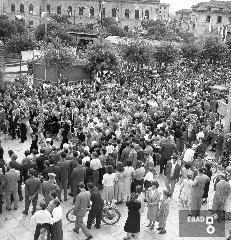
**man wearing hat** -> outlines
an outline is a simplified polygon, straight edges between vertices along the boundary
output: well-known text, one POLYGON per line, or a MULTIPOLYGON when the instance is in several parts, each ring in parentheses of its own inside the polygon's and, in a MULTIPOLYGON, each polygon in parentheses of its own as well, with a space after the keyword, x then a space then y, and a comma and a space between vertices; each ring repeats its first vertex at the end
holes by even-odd
POLYGON ((38 199, 38 195, 40 191, 40 183, 41 185, 40 179, 35 177, 36 173, 37 172, 33 169, 30 169, 28 175, 29 175, 29 179, 26 180, 25 185, 25 209, 22 213, 26 215, 28 214, 29 208, 31 201, 33 206, 32 215, 36 212, 37 201, 38 199))
POLYGON ((49 180, 47 181, 43 181, 42 186, 42 193, 45 199, 46 204, 48 205, 51 200, 51 198, 50 194, 52 190, 56 190, 56 191, 58 190, 59 192, 59 186, 57 184, 55 179, 56 175, 55 173, 48 173, 49 180))
POLYGON ((180 166, 177 161, 178 160, 178 156, 177 155, 173 155, 171 158, 171 160, 169 160, 166 166, 165 173, 166 178, 165 180, 165 184, 168 191, 169 192, 172 194, 173 194, 176 182, 179 180, 180 172, 180 166))
POLYGON ((52 148, 51 144, 52 140, 51 138, 47 138, 46 141, 46 145, 44 149, 45 151, 45 155, 49 155, 52 149, 52 148))

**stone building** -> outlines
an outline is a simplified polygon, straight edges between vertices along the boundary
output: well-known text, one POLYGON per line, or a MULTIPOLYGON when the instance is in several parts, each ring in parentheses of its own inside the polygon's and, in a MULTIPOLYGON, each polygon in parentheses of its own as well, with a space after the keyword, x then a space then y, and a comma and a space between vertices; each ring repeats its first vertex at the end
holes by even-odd
POLYGON ((190 9, 184 9, 177 11, 175 17, 175 19, 177 23, 177 27, 183 29, 184 31, 188 31, 190 30, 190 26, 191 16, 192 10, 190 9))
POLYGON ((48 17, 43 17, 44 12, 51 14, 70 15, 70 20, 74 23, 94 23, 102 17, 114 17, 118 22, 120 26, 127 30, 130 29, 139 28, 142 20, 147 19, 157 20, 155 19, 166 20, 169 18, 169 4, 160 3, 160 0, 125 0, 127 1, 120 0, 116 1, 110 0, 39 0, 0 0, 4 2, 1 7, 3 12, 10 16, 16 15, 24 19, 26 25, 37 26, 40 21, 44 21, 44 19, 48 17))
POLYGON ((191 13, 189 10, 187 14, 184 10, 176 12, 176 20, 180 28, 185 29, 184 25, 180 26, 179 22, 189 22, 188 31, 192 32, 195 36, 199 36, 205 34, 206 32, 210 32, 214 31, 217 32, 223 36, 225 35, 229 35, 231 20, 231 1, 218 1, 212 0, 209 2, 202 2, 196 5, 192 6, 191 13), (190 17, 190 22, 189 20, 190 17))

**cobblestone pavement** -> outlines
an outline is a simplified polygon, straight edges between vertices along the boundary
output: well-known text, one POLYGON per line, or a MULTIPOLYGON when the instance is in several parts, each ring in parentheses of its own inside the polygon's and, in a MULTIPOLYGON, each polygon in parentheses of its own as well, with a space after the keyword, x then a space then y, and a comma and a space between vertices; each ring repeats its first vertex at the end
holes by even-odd
MULTIPOLYGON (((0 240, 32 240, 35 227, 30 222, 31 215, 25 216, 21 213, 24 208, 24 201, 19 203, 19 208, 16 210, 7 211, 4 204, 3 214, 0 215, 0 240)), ((170 212, 167 222, 166 231, 168 232, 164 235, 159 235, 157 230, 150 231, 146 226, 148 222, 146 219, 146 213, 147 207, 141 217, 141 233, 135 238, 141 240, 155 240, 153 239, 162 240, 188 240, 192 238, 179 238, 179 209, 182 209, 177 203, 179 191, 179 184, 177 184, 175 190, 171 203, 170 212)), ((101 225, 101 229, 95 229, 93 225, 91 232, 95 240, 121 240, 126 235, 123 229, 127 216, 127 210, 125 204, 117 206, 121 213, 121 219, 117 224, 110 226, 103 224, 101 225)), ((81 240, 85 239, 84 233, 76 234, 72 231, 74 225, 66 220, 65 216, 69 209, 73 208, 72 202, 72 198, 69 198, 67 202, 62 202, 63 212, 63 220, 64 240, 81 240)), ((3 146, 5 151, 5 160, 8 161, 7 150, 12 149, 18 156, 18 161, 22 161, 24 151, 30 147, 30 139, 23 144, 19 143, 19 140, 6 140, 1 136, 3 146)), ((202 238, 196 237, 197 230, 195 228, 195 239, 199 240, 206 239, 206 240, 225 239, 224 237, 216 238, 202 238)), ((160 184, 160 190, 164 190, 164 181, 163 177, 156 177, 160 184)), ((210 192, 210 198, 208 202, 208 206, 203 206, 203 209, 207 209, 211 204, 211 200, 214 193, 210 192)), ((228 230, 231 229, 230 221, 226 223, 226 235, 228 234, 228 230)), ((57 142, 53 143, 58 146, 57 142)), ((214 188, 211 186, 210 191, 214 188)), ((43 199, 41 195, 39 199, 43 199)))

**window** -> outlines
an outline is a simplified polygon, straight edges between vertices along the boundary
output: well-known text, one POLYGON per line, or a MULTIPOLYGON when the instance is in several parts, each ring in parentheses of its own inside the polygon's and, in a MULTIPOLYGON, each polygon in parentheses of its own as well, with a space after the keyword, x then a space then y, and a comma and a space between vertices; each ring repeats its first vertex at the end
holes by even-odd
POLYGON ((147 9, 145 12, 145 19, 149 19, 149 11, 147 9))
POLYGON ((50 5, 47 5, 47 11, 50 15, 51 8, 50 5))
POLYGON ((61 11, 61 6, 58 6, 57 9, 57 14, 61 14, 62 10, 61 11))
POLYGON ((33 5, 31 3, 29 6, 29 13, 32 14, 33 14, 33 5))
POLYGON ((72 16, 72 7, 70 5, 68 8, 68 15, 71 16, 72 16))
POLYGON ((94 17, 94 8, 92 6, 90 9, 90 17, 94 17))
POLYGON ((195 22, 193 25, 193 31, 195 28, 195 22))
POLYGON ((208 11, 211 11, 211 7, 208 7, 208 11))
POLYGON ((22 4, 20 4, 20 13, 24 13, 24 5, 22 4))
POLYGON ((116 17, 117 13, 117 9, 115 8, 113 8, 112 11, 112 17, 116 17))
POLYGON ((29 21, 29 26, 33 26, 33 21, 29 21))
POLYGON ((129 9, 126 9, 125 12, 125 18, 128 19, 130 14, 130 13, 129 9))
POLYGON ((105 8, 102 8, 102 17, 105 18, 106 13, 105 8))
POLYGON ((128 32, 129 29, 128 26, 124 26, 124 31, 127 32, 128 32))
POLYGON ((79 15, 82 16, 83 16, 84 7, 79 7, 79 15))
POLYGON ((218 16, 217 19, 217 23, 219 23, 217 24, 222 23, 222 16, 218 16))
POLYGON ((166 9, 166 6, 163 8, 166 9))
POLYGON ((11 12, 14 13, 15 13, 15 4, 11 4, 11 12))
POLYGON ((229 22, 231 25, 231 17, 229 17, 229 22))
POLYGON ((211 16, 207 16, 206 18, 206 22, 210 22, 211 18, 211 16))
POLYGON ((139 19, 139 10, 135 10, 135 19, 139 19))

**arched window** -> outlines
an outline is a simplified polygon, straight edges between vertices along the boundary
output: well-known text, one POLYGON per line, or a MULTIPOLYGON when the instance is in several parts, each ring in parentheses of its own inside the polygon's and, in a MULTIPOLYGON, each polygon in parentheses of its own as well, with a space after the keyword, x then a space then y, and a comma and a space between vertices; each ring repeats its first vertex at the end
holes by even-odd
POLYGON ((24 13, 24 5, 22 4, 20 4, 20 13, 24 13))
POLYGON ((72 16, 72 7, 70 5, 68 8, 68 15, 71 16, 72 16))
POLYGON ((57 9, 57 14, 61 14, 61 6, 58 6, 57 9))
POLYGON ((32 14, 33 14, 33 10, 34 8, 32 4, 30 4, 29 7, 29 13, 32 14))
POLYGON ((82 16, 83 16, 84 11, 84 7, 79 7, 79 15, 82 16))
POLYGON ((51 9, 51 6, 49 5, 47 5, 47 13, 51 14, 50 13, 51 9))
POLYGON ((113 8, 112 11, 112 17, 116 17, 117 13, 117 9, 115 8, 113 8))
POLYGON ((11 12, 14 13, 15 13, 15 4, 11 4, 11 12))
POLYGON ((145 19, 149 19, 149 11, 147 9, 145 12, 145 19))
POLYGON ((92 6, 90 9, 90 17, 94 17, 94 8, 92 6))
POLYGON ((128 19, 130 14, 130 13, 129 9, 126 9, 125 12, 125 18, 128 19))
POLYGON ((139 19, 139 10, 135 10, 135 19, 139 19))
POLYGON ((128 32, 129 29, 128 26, 124 26, 124 31, 127 32, 128 32))

